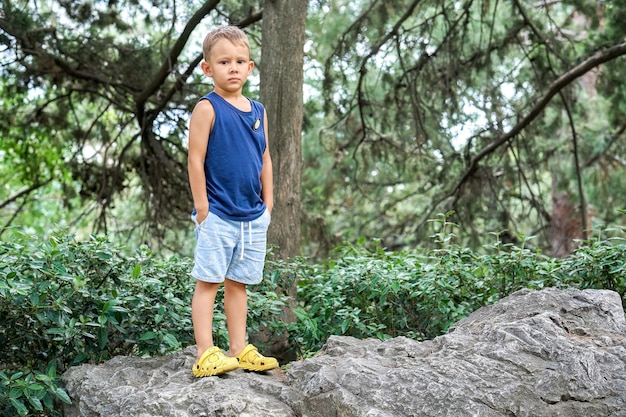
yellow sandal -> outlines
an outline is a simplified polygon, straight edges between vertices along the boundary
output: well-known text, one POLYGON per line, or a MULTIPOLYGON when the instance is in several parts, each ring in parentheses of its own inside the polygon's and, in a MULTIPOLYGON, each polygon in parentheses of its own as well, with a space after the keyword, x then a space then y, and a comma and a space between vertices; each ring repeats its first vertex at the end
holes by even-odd
POLYGON ((237 358, 229 357, 224 354, 218 347, 214 346, 205 351, 194 365, 192 369, 194 376, 198 377, 202 377, 218 375, 231 371, 239 367, 239 362, 237 358))
POLYGON ((249 343, 237 357, 239 367, 251 371, 265 371, 277 368, 279 365, 277 360, 272 357, 266 357, 260 354, 255 346, 249 343))

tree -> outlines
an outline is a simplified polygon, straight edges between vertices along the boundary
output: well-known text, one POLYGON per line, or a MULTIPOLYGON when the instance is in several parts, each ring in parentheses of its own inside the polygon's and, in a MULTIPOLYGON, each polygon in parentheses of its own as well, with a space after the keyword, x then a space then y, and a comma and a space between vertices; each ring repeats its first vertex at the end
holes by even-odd
MULTIPOLYGON (((305 22, 308 0, 267 0, 264 4, 264 10, 262 27, 261 98, 268 112, 270 141, 274 172, 274 193, 275 203, 268 239, 270 243, 276 245, 273 255, 282 260, 286 260, 300 255, 300 232, 302 147, 303 89, 305 22)), ((265 329, 262 334, 254 336, 273 347, 271 354, 279 357, 282 362, 296 359, 289 344, 287 333, 277 334, 273 329, 265 329)), ((290 303, 283 308, 283 321, 289 323, 297 321, 293 312, 297 301, 297 280, 284 280, 288 287, 279 289, 290 296, 290 303)))
POLYGON ((270 242, 277 245, 276 253, 279 258, 284 259, 300 255, 300 235, 302 144, 303 96, 305 25, 307 0, 267 0, 264 5, 261 79, 260 91, 262 100, 268 110, 271 133, 271 150, 273 159, 275 195, 276 203, 273 215, 276 220, 271 227, 269 238, 270 242))
MULTIPOLYGON (((302 239, 298 239, 297 194, 282 195, 289 190, 298 193, 297 140, 298 99, 279 108, 295 111, 286 113, 274 106, 293 92, 283 89, 301 74, 275 67, 264 68, 263 60, 287 59, 263 48, 261 94, 269 109, 276 171, 277 205, 270 237, 279 244, 280 257, 294 255, 293 242, 304 241, 305 254, 324 256, 336 245, 363 237, 380 239, 387 248, 436 245, 430 237, 438 223, 428 220, 453 210, 454 232, 464 245, 476 248, 493 242, 492 231, 504 242, 515 242, 523 236, 536 236, 536 246, 559 255, 557 242, 570 242, 590 225, 624 221, 615 210, 626 206, 624 122, 624 71, 625 1, 573 0, 542 2, 473 0, 441 2, 432 0, 314 0, 306 13, 305 98, 303 117, 302 239), (554 222, 559 207, 579 220, 554 222)), ((278 22, 299 2, 180 1, 138 2, 130 0, 83 2, 45 0, 35 3, 4 0, 0 19, 2 108, 0 154, 1 165, 0 210, 3 238, 12 232, 8 226, 38 221, 38 232, 53 216, 64 216, 75 228, 95 220, 96 232, 108 232, 130 242, 166 242, 177 252, 188 253, 190 199, 184 170, 186 125, 190 108, 207 88, 197 70, 200 40, 208 25, 230 22, 246 28, 253 42, 261 43, 261 5, 280 18, 262 24, 266 42, 282 37, 279 47, 293 47, 292 23, 278 22), (64 209, 52 208, 50 201, 60 202, 64 209)), ((253 82, 248 88, 254 95, 259 87, 253 82)))
MULTIPOLYGON (((551 200, 553 184, 574 203, 579 228, 592 223, 583 218, 591 206, 599 223, 616 218, 618 209, 624 207, 626 191, 621 185, 619 194, 601 191, 605 182, 615 183, 624 173, 623 117, 606 116, 626 107, 622 92, 624 44, 624 1, 600 3, 583 1, 536 2, 501 2, 481 1, 443 2, 408 0, 404 1, 323 2, 321 23, 310 30, 323 75, 316 80, 322 89, 323 106, 314 107, 323 125, 317 138, 308 135, 305 166, 318 165, 319 148, 335 154, 333 160, 312 173, 305 173, 304 198, 324 212, 330 239, 354 240, 360 236, 376 236, 389 248, 428 244, 433 230, 429 221, 438 213, 455 211, 456 232, 467 246, 479 247, 492 239, 486 232, 495 231, 504 242, 516 241, 519 235, 538 235, 537 246, 551 251, 553 223, 551 200)), ((565 239, 582 236, 580 229, 565 239)))
MULTIPOLYGON (((188 215, 192 207, 187 178, 185 141, 188 115, 195 101, 208 90, 197 67, 202 58, 200 43, 208 25, 229 23, 248 29, 253 41, 258 41, 259 29, 254 26, 263 16, 258 4, 212 1, 181 4, 173 0, 149 4, 130 1, 114 2, 69 2, 43 1, 37 6, 4 0, 4 13, 0 21, 5 48, 3 92, 20 99, 18 116, 3 125, 3 148, 14 154, 26 134, 34 143, 42 139, 42 133, 56 132, 54 141, 59 149, 51 161, 33 157, 39 147, 26 147, 25 165, 12 166, 12 170, 23 170, 22 190, 4 198, 3 207, 12 206, 16 213, 36 200, 35 191, 45 185, 59 182, 68 196, 64 198, 82 207, 85 212, 98 211, 95 231, 120 235, 139 231, 139 241, 151 240, 172 241, 172 230, 189 230, 188 215), (71 192, 79 193, 80 201, 71 198, 71 192), (136 210, 143 206, 143 214, 136 210)), ((293 146, 296 131, 300 132, 303 28, 307 2, 280 4, 268 1, 272 23, 298 12, 302 27, 280 25, 264 27, 272 46, 262 48, 267 61, 278 63, 296 78, 262 75, 265 92, 269 99, 270 116, 278 130, 274 149, 277 172, 283 179, 278 185, 277 215, 288 217, 289 222, 276 222, 273 230, 282 251, 298 253, 299 233, 289 236, 289 231, 298 230, 299 192, 299 156, 289 152, 299 152, 299 147, 282 150, 282 146, 293 146), (271 48, 284 49, 275 39, 289 39, 293 53, 284 58, 271 48)), ((9 216, 3 231, 16 219, 9 216)), ((265 66, 273 72, 274 64, 265 66)))

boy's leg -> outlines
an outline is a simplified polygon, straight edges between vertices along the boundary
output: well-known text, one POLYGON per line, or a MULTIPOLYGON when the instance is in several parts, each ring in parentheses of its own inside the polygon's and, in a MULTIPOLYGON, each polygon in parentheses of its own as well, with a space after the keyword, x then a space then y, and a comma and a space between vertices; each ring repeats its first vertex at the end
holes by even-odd
POLYGON ((202 354, 209 348, 213 346, 212 327, 215 298, 220 284, 218 283, 211 283, 197 280, 192 300, 192 320, 197 348, 197 360, 199 360, 202 354))
POLYGON ((229 356, 237 356, 243 350, 246 345, 247 315, 247 298, 246 285, 242 283, 231 280, 227 278, 224 282, 224 305, 230 342, 229 356))
POLYGON ((264 356, 259 353, 256 347, 250 344, 246 345, 247 300, 246 285, 226 278, 225 283, 224 304, 230 341, 230 345, 229 356, 236 357, 239 367, 251 371, 266 371, 279 367, 278 361, 274 358, 264 356))

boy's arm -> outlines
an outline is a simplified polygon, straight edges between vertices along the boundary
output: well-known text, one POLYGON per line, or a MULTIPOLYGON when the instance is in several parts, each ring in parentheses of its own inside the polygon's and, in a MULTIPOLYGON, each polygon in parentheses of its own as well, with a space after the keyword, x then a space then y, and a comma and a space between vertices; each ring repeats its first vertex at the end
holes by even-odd
POLYGON ((265 110, 264 115, 264 130, 266 141, 266 148, 263 157, 263 166, 260 178, 262 187, 261 196, 269 211, 272 212, 274 204, 273 191, 273 170, 269 147, 268 130, 268 124, 267 113, 265 110))
POLYGON ((209 135, 215 118, 215 114, 212 104, 207 100, 201 100, 195 107, 190 118, 188 148, 188 170, 190 186, 197 215, 197 222, 200 223, 208 216, 209 204, 206 187, 206 177, 204 166, 208 144, 209 135))

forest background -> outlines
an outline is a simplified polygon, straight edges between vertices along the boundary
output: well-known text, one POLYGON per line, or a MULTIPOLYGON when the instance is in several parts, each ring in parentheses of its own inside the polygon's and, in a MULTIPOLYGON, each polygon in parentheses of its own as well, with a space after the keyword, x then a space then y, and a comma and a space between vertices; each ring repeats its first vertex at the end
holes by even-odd
MULTIPOLYGON (((476 249, 490 240, 489 233, 500 233, 504 242, 520 243, 520 236, 536 236, 532 244, 555 256, 565 256, 594 226, 624 223, 617 210, 626 206, 624 119, 626 100, 624 69, 626 1, 562 1, 328 1, 266 2, 282 9, 304 7, 306 18, 277 15, 271 26, 280 41, 262 56, 263 2, 218 1, 198 2, 156 1, 3 1, 1 24, 2 58, 0 138, 0 237, 10 240, 16 232, 45 236, 60 225, 82 238, 92 234, 106 234, 132 251, 144 244, 160 253, 190 256, 193 250, 192 205, 186 171, 186 136, 189 113, 197 99, 212 88, 198 67, 203 36, 215 24, 238 23, 249 33, 257 69, 245 92, 257 99, 264 71, 288 74, 266 78, 265 95, 278 94, 285 99, 301 88, 285 82, 302 77, 303 117, 289 120, 277 119, 270 139, 276 165, 277 211, 289 206, 296 217, 277 216, 272 233, 282 230, 290 237, 278 242, 283 258, 302 255, 324 259, 335 246, 364 237, 376 238, 392 249, 430 246, 433 230, 428 221, 451 210, 461 245, 476 249), (295 22, 303 22, 303 38, 293 41, 295 22), (285 58, 303 54, 303 70, 285 58), (302 128, 284 135, 284 124, 302 128)), ((272 98, 266 105, 276 113, 286 111, 272 98)))
MULTIPOLYGON (((268 109, 277 201, 270 231, 271 251, 263 284, 250 294, 250 334, 261 334, 259 343, 278 347, 287 359, 316 352, 331 333, 384 338, 402 335, 422 339, 438 336, 459 318, 520 288, 566 287, 609 288, 626 297, 626 254, 625 109, 626 1, 352 0, 179 1, 175 0, 3 1, 0 13, 0 102, 0 412, 5 415, 36 413, 60 415, 59 403, 71 401, 59 383, 60 373, 72 365, 105 360, 117 354, 159 355, 193 344, 189 310, 192 283, 188 276, 194 241, 186 163, 187 124, 192 107, 212 87, 199 69, 202 39, 209 27, 236 23, 248 33, 256 66, 244 93, 263 102, 268 109)), ((227 344, 222 312, 217 311, 216 341, 227 344)))

